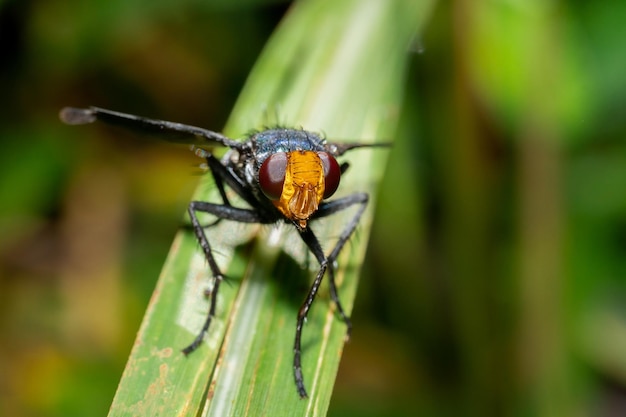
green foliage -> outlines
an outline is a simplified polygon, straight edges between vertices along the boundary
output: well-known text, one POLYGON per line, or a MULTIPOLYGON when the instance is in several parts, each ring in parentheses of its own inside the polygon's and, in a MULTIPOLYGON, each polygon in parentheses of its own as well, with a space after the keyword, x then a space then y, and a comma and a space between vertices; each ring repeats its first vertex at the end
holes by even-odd
MULTIPOLYGON (((297 20, 288 4, 275 1, 90 1, 0 2, 2 36, 0 138, 0 415, 67 417, 107 413, 160 270, 199 177, 192 175, 199 160, 187 150, 100 126, 80 128, 61 125, 56 114, 63 105, 94 105, 221 130, 238 138, 254 127, 280 122, 322 131, 335 140, 395 140, 390 151, 358 151, 347 158, 352 164, 341 190, 375 190, 376 202, 342 258, 341 295, 351 308, 358 268, 363 275, 354 307, 352 340, 343 345, 344 326, 333 313, 324 284, 305 330, 305 381, 325 408, 331 388, 318 382, 333 382, 329 416, 553 416, 619 414, 626 372, 624 336, 626 168, 624 109, 626 105, 626 55, 621 52, 626 3, 555 1, 439 2, 433 15, 415 10, 392 17, 392 2, 296 2, 297 20), (401 44, 410 52, 408 72, 397 55, 401 44), (409 43, 405 26, 412 20, 418 35, 409 43), (346 45, 334 31, 365 41, 346 45), (343 347, 338 379, 333 376, 343 347), (387 154, 391 160, 378 182, 387 154)), ((153 338, 135 346, 130 365, 151 361, 150 372, 124 375, 158 391, 162 380, 170 385, 153 406, 202 402, 208 385, 207 399, 238 397, 243 386, 255 402, 267 393, 305 407, 295 396, 290 366, 294 316, 315 267, 286 234, 286 248, 262 245, 269 231, 226 226, 208 233, 224 230, 258 235, 249 245, 221 242, 220 261, 231 277, 218 304, 218 318, 200 351, 186 359, 177 353, 199 328, 208 304, 202 297, 208 271, 190 235, 177 236, 149 311, 155 318, 141 328, 153 338), (246 357, 236 373, 210 371, 221 346, 233 357, 246 357), (257 335, 241 339, 230 328, 257 335)), ((136 392, 121 388, 115 404, 136 404, 136 392)), ((330 241, 342 215, 318 229, 330 241)), ((196 198, 211 198, 214 186, 202 180, 196 198)))
MULTIPOLYGON (((268 253, 261 242, 249 255, 231 263, 228 256, 222 262, 234 268, 228 275, 242 279, 241 286, 233 285, 219 297, 220 311, 205 347, 185 359, 175 348, 185 340, 190 340, 207 309, 197 277, 207 279, 207 270, 201 263, 190 268, 197 246, 192 233, 181 232, 165 267, 112 406, 110 415, 152 415, 165 414, 196 415, 202 410, 207 415, 323 415, 328 407, 345 337, 345 327, 335 316, 326 297, 321 296, 305 327, 303 369, 311 398, 301 401, 295 389, 292 373, 293 338, 299 302, 285 302, 281 297, 302 299, 304 292, 284 291, 285 282, 304 278, 297 268, 285 266, 286 258, 276 264, 279 252, 268 253)), ((392 136, 395 122, 393 109, 399 107, 408 45, 419 22, 426 14, 428 3, 357 1, 340 3, 322 0, 302 3, 295 6, 268 45, 251 76, 226 131, 244 132, 263 123, 259 108, 278 108, 283 123, 325 132, 330 138, 357 138, 371 142, 392 136)), ((345 305, 350 312, 355 292, 358 269, 362 262, 371 215, 363 218, 359 234, 341 259, 338 274, 345 305)), ((343 192, 372 190, 381 174, 381 155, 366 150, 351 160, 352 166, 342 185, 343 192)), ((335 236, 348 219, 344 216, 332 216, 340 219, 321 222, 321 234, 335 236)), ((220 223, 218 231, 210 231, 215 237, 234 233, 220 223)), ((217 245, 217 252, 230 253, 227 248, 217 245)), ((199 193, 195 198, 206 199, 206 193, 199 193)), ((323 246, 331 247, 332 239, 323 246)))

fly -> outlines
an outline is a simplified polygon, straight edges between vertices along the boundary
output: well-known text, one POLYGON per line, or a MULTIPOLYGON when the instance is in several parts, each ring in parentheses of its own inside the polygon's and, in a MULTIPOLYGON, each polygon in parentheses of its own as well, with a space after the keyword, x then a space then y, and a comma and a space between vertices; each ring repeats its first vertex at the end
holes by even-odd
POLYGON ((209 266, 214 283, 210 295, 209 310, 204 324, 192 343, 181 351, 187 356, 200 346, 215 314, 217 295, 224 276, 214 259, 213 252, 197 213, 208 213, 222 219, 245 223, 271 224, 281 221, 293 224, 303 241, 319 263, 320 268, 298 312, 294 346, 293 371, 298 394, 303 398, 307 396, 301 364, 301 341, 303 325, 320 286, 323 276, 328 272, 330 295, 347 327, 347 339, 350 335, 352 325, 339 300, 335 278, 335 262, 340 252, 355 230, 369 200, 368 194, 359 192, 327 202, 338 188, 341 176, 348 167, 348 163, 339 164, 335 159, 352 149, 382 145, 353 143, 329 143, 315 133, 301 129, 273 128, 252 133, 245 141, 233 140, 219 133, 193 126, 153 119, 92 107, 82 109, 67 107, 60 112, 61 121, 71 125, 87 124, 97 121, 159 136, 170 141, 208 147, 222 146, 230 149, 220 161, 210 150, 196 147, 196 153, 203 158, 214 179, 223 203, 217 204, 201 201, 191 201, 188 212, 193 230, 209 266), (345 226, 331 252, 325 255, 318 239, 309 226, 310 222, 355 206, 357 211, 345 226), (225 191, 227 185, 251 207, 239 208, 231 205, 225 191))

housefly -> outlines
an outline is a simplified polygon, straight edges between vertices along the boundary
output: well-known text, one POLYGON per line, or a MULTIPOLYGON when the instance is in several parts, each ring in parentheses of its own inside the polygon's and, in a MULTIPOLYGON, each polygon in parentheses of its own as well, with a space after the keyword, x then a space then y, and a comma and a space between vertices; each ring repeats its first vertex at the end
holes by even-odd
POLYGON ((303 241, 319 263, 319 270, 298 312, 294 346, 293 371, 298 394, 302 397, 307 397, 301 365, 301 341, 303 325, 320 286, 323 277, 328 271, 330 294, 340 316, 347 326, 347 338, 351 331, 351 321, 345 312, 339 299, 335 279, 335 262, 340 252, 355 230, 368 202, 368 193, 356 193, 329 201, 339 186, 341 176, 348 167, 348 163, 339 164, 336 158, 353 149, 381 145, 354 143, 329 143, 316 133, 300 129, 272 128, 255 132, 242 141, 231 139, 219 133, 193 126, 141 117, 93 107, 79 109, 68 107, 61 110, 60 119, 71 126, 99 121, 145 133, 150 133, 170 141, 195 145, 197 154, 206 160, 206 165, 212 174, 223 204, 192 200, 188 208, 191 225, 211 271, 213 282, 208 313, 204 324, 194 340, 182 350, 186 356, 200 346, 215 314, 217 294, 224 275, 215 261, 211 246, 197 213, 208 213, 222 219, 245 223, 271 224, 283 221, 293 225, 303 241), (332 215, 351 207, 356 207, 355 213, 342 230, 334 247, 327 256, 324 252, 318 239, 309 226, 310 222, 332 215), (248 204, 250 208, 241 208, 231 205, 225 192, 227 186, 248 204), (230 149, 220 160, 210 151, 218 145, 230 149))

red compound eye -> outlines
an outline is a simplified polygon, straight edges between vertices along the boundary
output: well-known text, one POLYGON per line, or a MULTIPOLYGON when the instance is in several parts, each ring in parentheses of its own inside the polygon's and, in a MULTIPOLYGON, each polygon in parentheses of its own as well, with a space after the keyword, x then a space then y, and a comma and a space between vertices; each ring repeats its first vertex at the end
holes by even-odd
POLYGON ((333 156, 327 152, 318 152, 317 154, 322 162, 324 171, 325 181, 324 195, 323 197, 324 199, 328 198, 334 194, 338 187, 340 182, 341 170, 339 164, 333 156))
POLYGON ((265 196, 272 200, 278 200, 282 194, 282 190, 285 178, 285 174, 287 163, 287 156, 285 152, 280 152, 270 155, 263 163, 259 171, 259 184, 261 189, 265 196))

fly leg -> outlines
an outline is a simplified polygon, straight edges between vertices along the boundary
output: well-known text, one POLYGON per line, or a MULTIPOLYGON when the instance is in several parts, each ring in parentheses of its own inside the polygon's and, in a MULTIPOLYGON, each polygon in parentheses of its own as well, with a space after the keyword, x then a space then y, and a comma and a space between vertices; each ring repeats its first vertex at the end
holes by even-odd
POLYGON ((330 294, 333 301, 336 305, 342 320, 346 323, 347 329, 346 339, 350 338, 352 327, 351 321, 345 312, 339 298, 335 278, 335 271, 334 269, 335 261, 344 245, 350 238, 357 226, 369 200, 369 196, 363 193, 359 193, 329 202, 323 203, 314 218, 326 217, 356 204, 360 204, 359 210, 352 219, 340 237, 334 249, 328 257, 329 281, 330 294))
POLYGON ((218 159, 208 151, 203 155, 220 191, 224 204, 216 204, 198 201, 192 201, 188 208, 193 230, 207 260, 213 279, 209 311, 203 327, 192 343, 182 351, 187 355, 199 347, 206 333, 215 314, 217 295, 220 284, 224 277, 215 261, 212 251, 203 226, 197 217, 196 212, 203 212, 217 216, 217 221, 224 220, 230 220, 243 223, 268 223, 270 218, 258 203, 254 195, 238 177, 218 159), (224 186, 229 185, 236 193, 253 207, 257 209, 244 209, 231 206, 225 193, 224 186))
MULTIPOLYGON (((202 149, 196 149, 196 154, 206 159, 206 165, 212 176, 217 189, 223 202, 223 206, 232 206, 226 193, 226 184, 230 187, 252 207, 258 206, 258 201, 254 195, 242 180, 239 178, 217 158, 209 152, 202 149)), ((224 219, 218 216, 218 218, 210 224, 204 226, 204 228, 215 225, 224 219)))
POLYGON ((301 398, 309 397, 304 384, 301 362, 301 341, 303 326, 311 306, 315 298, 324 275, 328 268, 329 274, 329 281, 331 297, 335 303, 340 314, 348 329, 348 337, 351 330, 351 323, 340 302, 337 291, 334 273, 334 263, 340 252, 355 230, 366 207, 369 198, 367 194, 360 193, 347 196, 331 202, 323 203, 313 218, 325 217, 355 205, 359 205, 358 210, 341 234, 334 248, 329 255, 325 256, 317 238, 309 227, 300 230, 300 235, 320 264, 320 268, 308 293, 298 313, 294 346, 294 376, 297 389, 301 398))
POLYGON ((188 211, 191 221, 193 230, 202 249, 211 271, 213 282, 209 310, 204 324, 200 331, 192 343, 182 350, 186 356, 198 348, 202 342, 205 335, 215 314, 217 295, 220 284, 223 280, 224 276, 214 258, 211 246, 207 238, 203 227, 198 218, 196 212, 202 212, 214 215, 219 219, 223 219, 246 223, 258 223, 262 221, 257 210, 236 208, 231 206, 198 201, 192 201, 189 206, 188 211))

